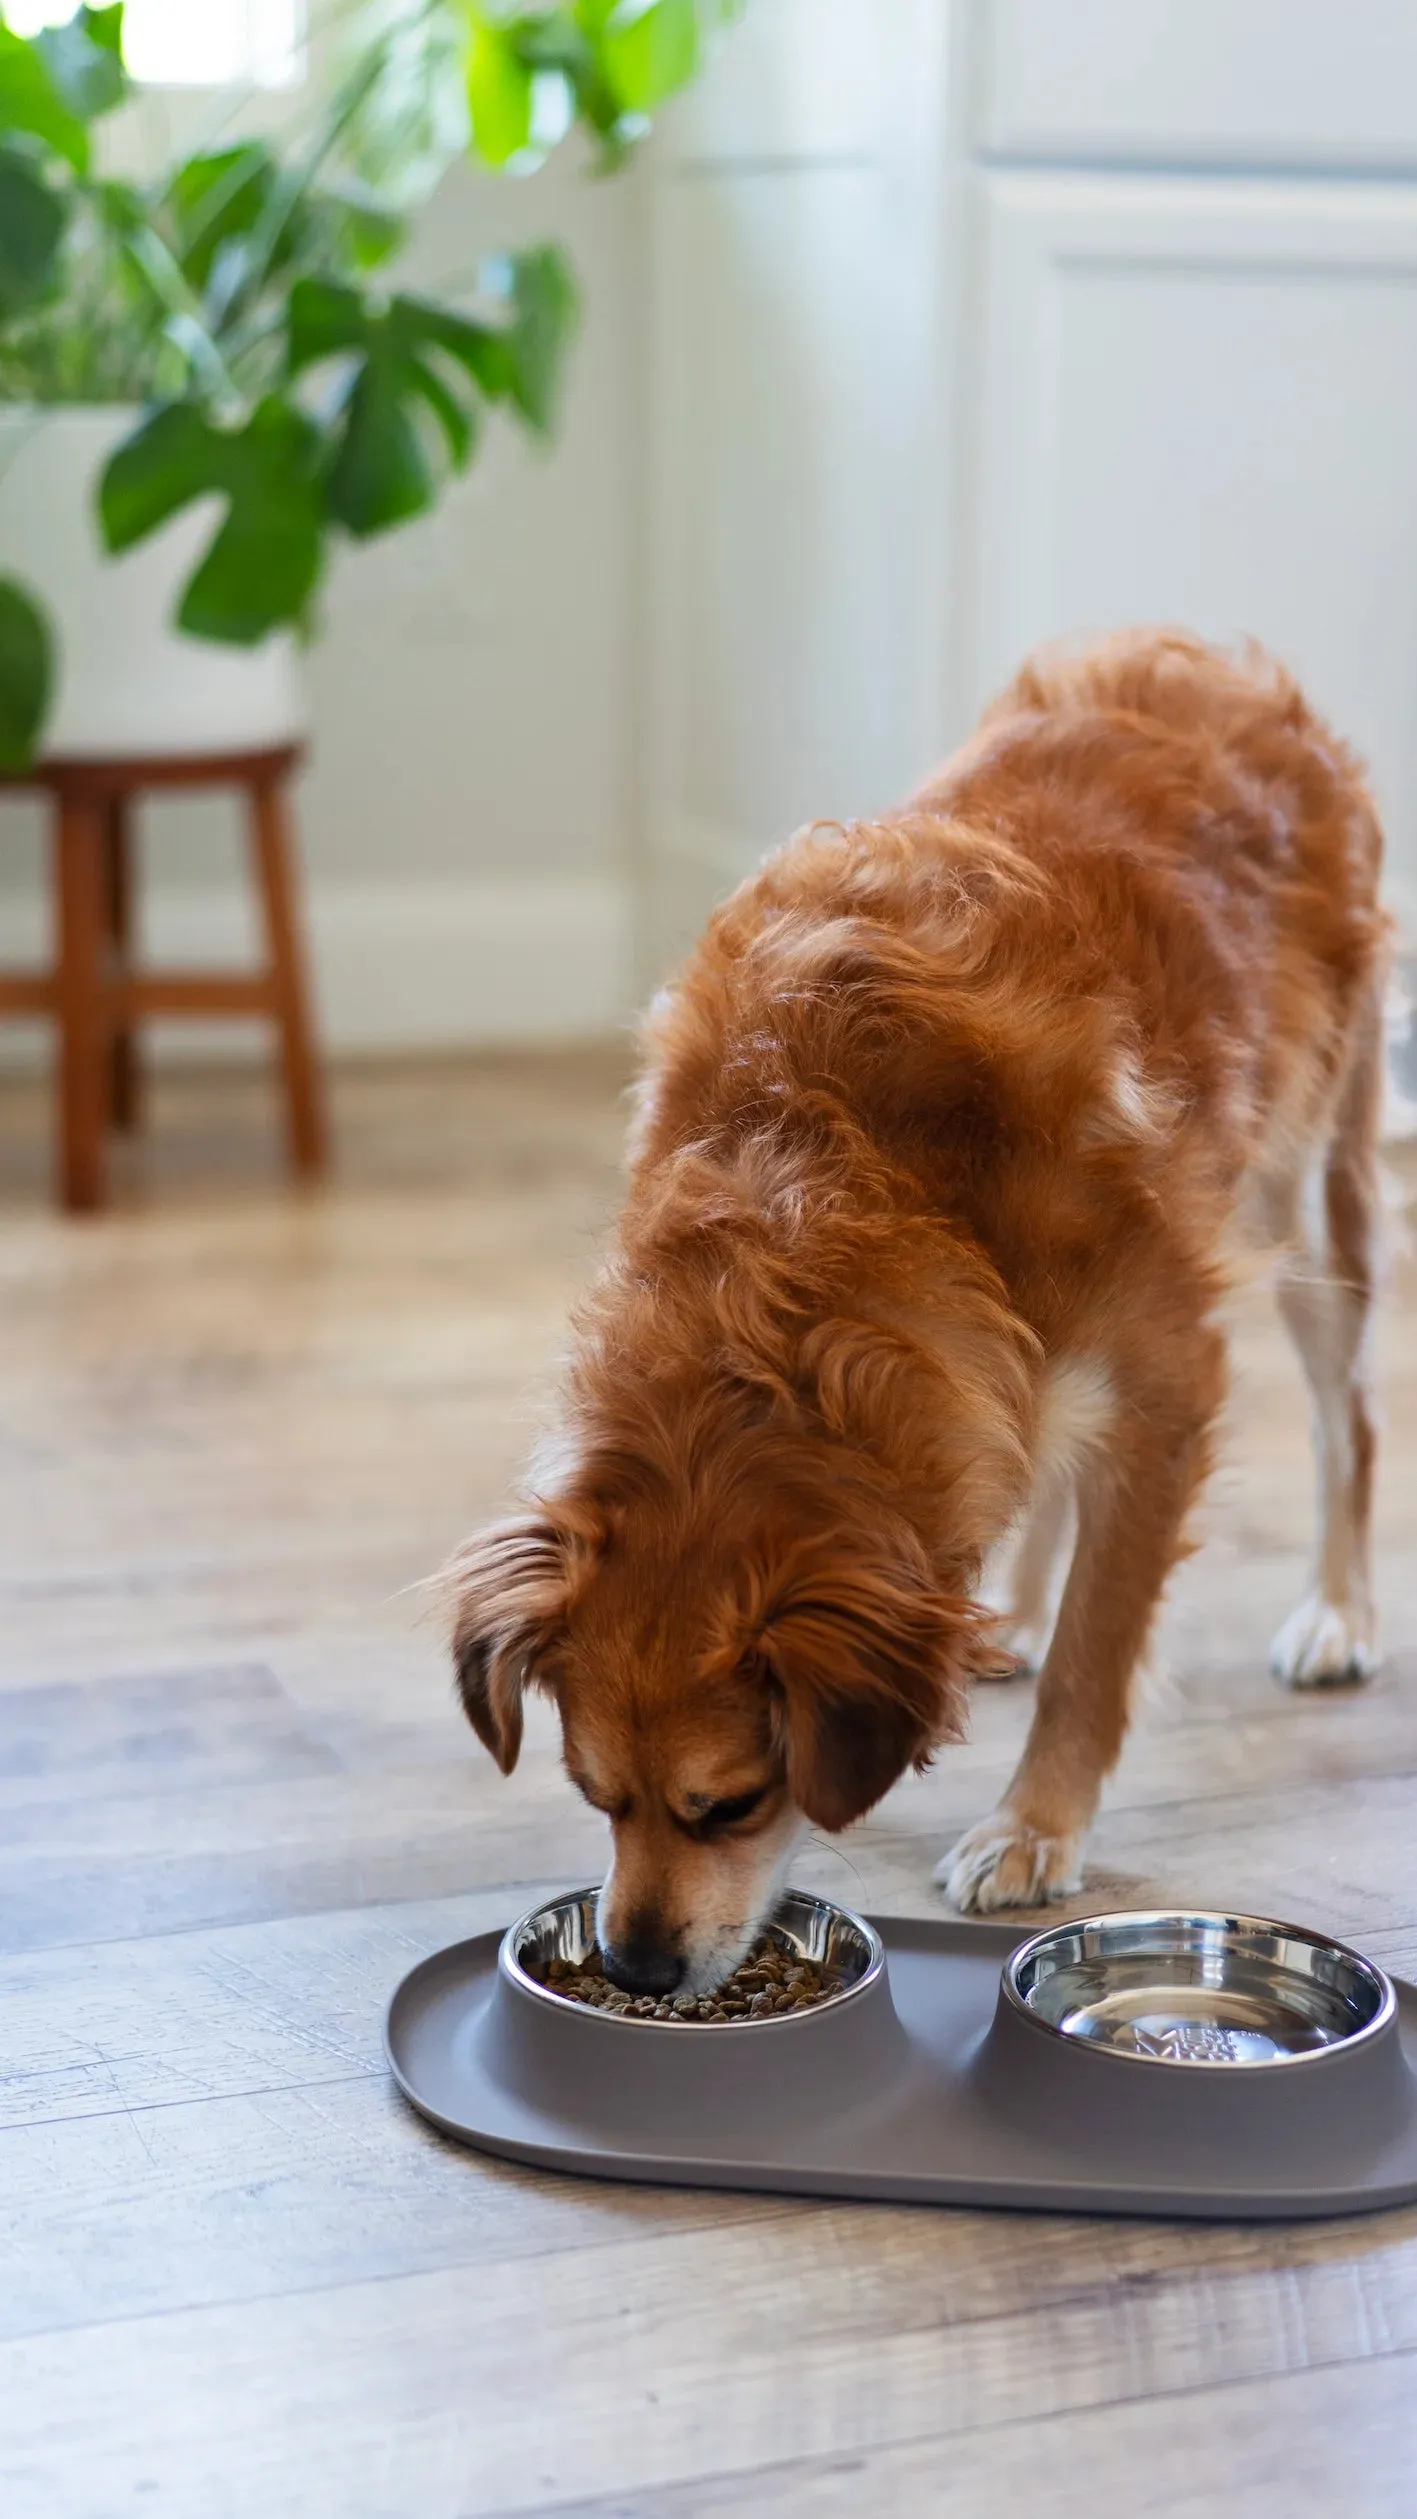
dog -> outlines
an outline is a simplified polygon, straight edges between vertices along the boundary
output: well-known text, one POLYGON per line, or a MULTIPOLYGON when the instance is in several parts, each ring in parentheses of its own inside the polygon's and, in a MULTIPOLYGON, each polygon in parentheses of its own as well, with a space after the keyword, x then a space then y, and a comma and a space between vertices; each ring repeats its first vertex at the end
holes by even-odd
POLYGON ((1259 649, 1232 659, 1188 635, 1141 633, 1028 663, 955 758, 902 808, 873 823, 810 827, 740 886, 649 1015, 619 1234, 575 1325, 559 1424, 533 1464, 529 1509, 472 1541, 454 1565, 456 1677, 469 1720, 504 1772, 516 1764, 528 1685, 556 1701, 570 1780, 609 1819, 614 1853, 597 1914, 607 1973, 634 1993, 709 1992, 741 1961, 775 1902, 802 1828, 841 1831, 963 1729, 970 1684, 1015 1659, 1039 1660, 1036 1704, 1022 1759, 997 1809, 968 1831, 939 1873, 962 1911, 1038 1906, 1078 1887, 1084 1837, 1127 1728, 1130 1686, 1207 1470, 1227 1376, 1219 1304, 1242 1270, 1267 1259, 1312 1393, 1321 1521, 1314 1586, 1275 1640, 1275 1670, 1296 1688, 1365 1675, 1376 1655, 1368 1557, 1375 1432, 1366 1383, 1387 925, 1377 899, 1382 834, 1359 764, 1259 649), (1020 1532, 1007 1617, 980 1607, 981 1569, 1006 1534, 1020 1532), (1072 1555, 1051 1640, 1038 1652, 1055 1559, 1069 1529, 1072 1555))

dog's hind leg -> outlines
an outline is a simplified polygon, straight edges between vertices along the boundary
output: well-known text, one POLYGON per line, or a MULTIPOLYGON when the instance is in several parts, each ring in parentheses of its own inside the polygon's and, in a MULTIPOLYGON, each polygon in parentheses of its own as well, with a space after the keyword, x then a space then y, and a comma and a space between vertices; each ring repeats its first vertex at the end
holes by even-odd
POLYGON ((1371 1585, 1370 1526, 1376 1437, 1367 1375, 1378 1210, 1377 1145, 1383 1072, 1382 1012, 1375 997, 1357 1045, 1303 1236, 1279 1282, 1278 1301, 1308 1380, 1318 1476, 1318 1542, 1313 1586, 1273 1640, 1272 1668, 1291 1687, 1311 1687, 1361 1679, 1378 1661, 1371 1585))

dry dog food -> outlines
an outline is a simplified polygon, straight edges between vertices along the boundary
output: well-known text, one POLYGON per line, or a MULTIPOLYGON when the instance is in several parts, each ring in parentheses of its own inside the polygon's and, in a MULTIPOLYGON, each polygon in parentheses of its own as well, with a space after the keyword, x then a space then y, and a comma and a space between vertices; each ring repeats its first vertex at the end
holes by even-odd
POLYGON ((598 1948, 578 1963, 556 1958, 528 1970, 550 1990, 568 1999, 624 2017, 665 2021, 738 2022, 786 2014, 809 2008, 841 1990, 842 1978, 828 1967, 806 1959, 771 1931, 763 1936, 731 1976, 711 1994, 703 1996, 634 1997, 607 1979, 598 1948))

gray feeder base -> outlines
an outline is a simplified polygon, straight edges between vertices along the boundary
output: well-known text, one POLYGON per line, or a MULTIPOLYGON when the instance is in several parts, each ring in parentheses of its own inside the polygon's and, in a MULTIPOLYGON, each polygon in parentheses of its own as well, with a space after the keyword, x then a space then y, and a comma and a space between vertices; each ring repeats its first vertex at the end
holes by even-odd
POLYGON ((413 2106, 453 2138, 540 2167, 623 2180, 920 2203, 1235 2219, 1281 2219, 1366 2211, 1417 2199, 1417 1990, 1401 1984, 1391 2032, 1350 2055, 1340 2046, 1283 2066, 1212 2070, 1149 2063, 1051 2033, 997 2001, 1001 1963, 1026 1935, 1014 1927, 872 1918, 887 1950, 887 1972, 855 2002, 774 2022, 691 2032, 522 2000, 498 1968, 499 1934, 481 1935, 421 1962, 400 1985, 389 2008, 385 2042, 393 2074, 413 2106))

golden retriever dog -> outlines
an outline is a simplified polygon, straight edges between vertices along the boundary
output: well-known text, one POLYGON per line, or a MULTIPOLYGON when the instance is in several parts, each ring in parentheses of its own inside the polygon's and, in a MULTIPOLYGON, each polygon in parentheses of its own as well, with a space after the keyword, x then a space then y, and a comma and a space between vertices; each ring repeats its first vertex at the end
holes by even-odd
POLYGON ((1254 651, 1236 662, 1184 635, 1137 635, 1025 668, 959 755, 905 806, 876 822, 808 829, 734 893, 650 1015, 626 1199, 613 1249, 576 1322, 560 1422, 533 1469, 528 1510, 473 1540, 456 1563, 456 1665, 466 1713, 503 1771, 516 1763, 528 1685, 556 1701, 569 1777, 610 1822, 614 1853, 598 1912, 607 1970, 636 1993, 707 1992, 738 1964, 772 1908, 803 1824, 840 1831, 963 1729, 971 1681, 1036 1650, 1056 1552, 1076 1534, 1023 1756, 999 1806, 966 1834, 940 1872, 962 1910, 1026 1907, 1074 1890, 1087 1829, 1126 1732, 1130 1685, 1208 1465, 1227 1372, 1218 1305, 1240 1269, 1267 1253, 1312 1394, 1321 1517, 1314 1585, 1275 1641, 1278 1676, 1301 1687, 1365 1674, 1375 1654, 1368 1543, 1374 1436, 1365 1382, 1386 924, 1377 902, 1381 833, 1358 765, 1279 668, 1254 651), (991 1619, 977 1598, 986 1557, 1019 1532, 1011 1614, 991 1619))

